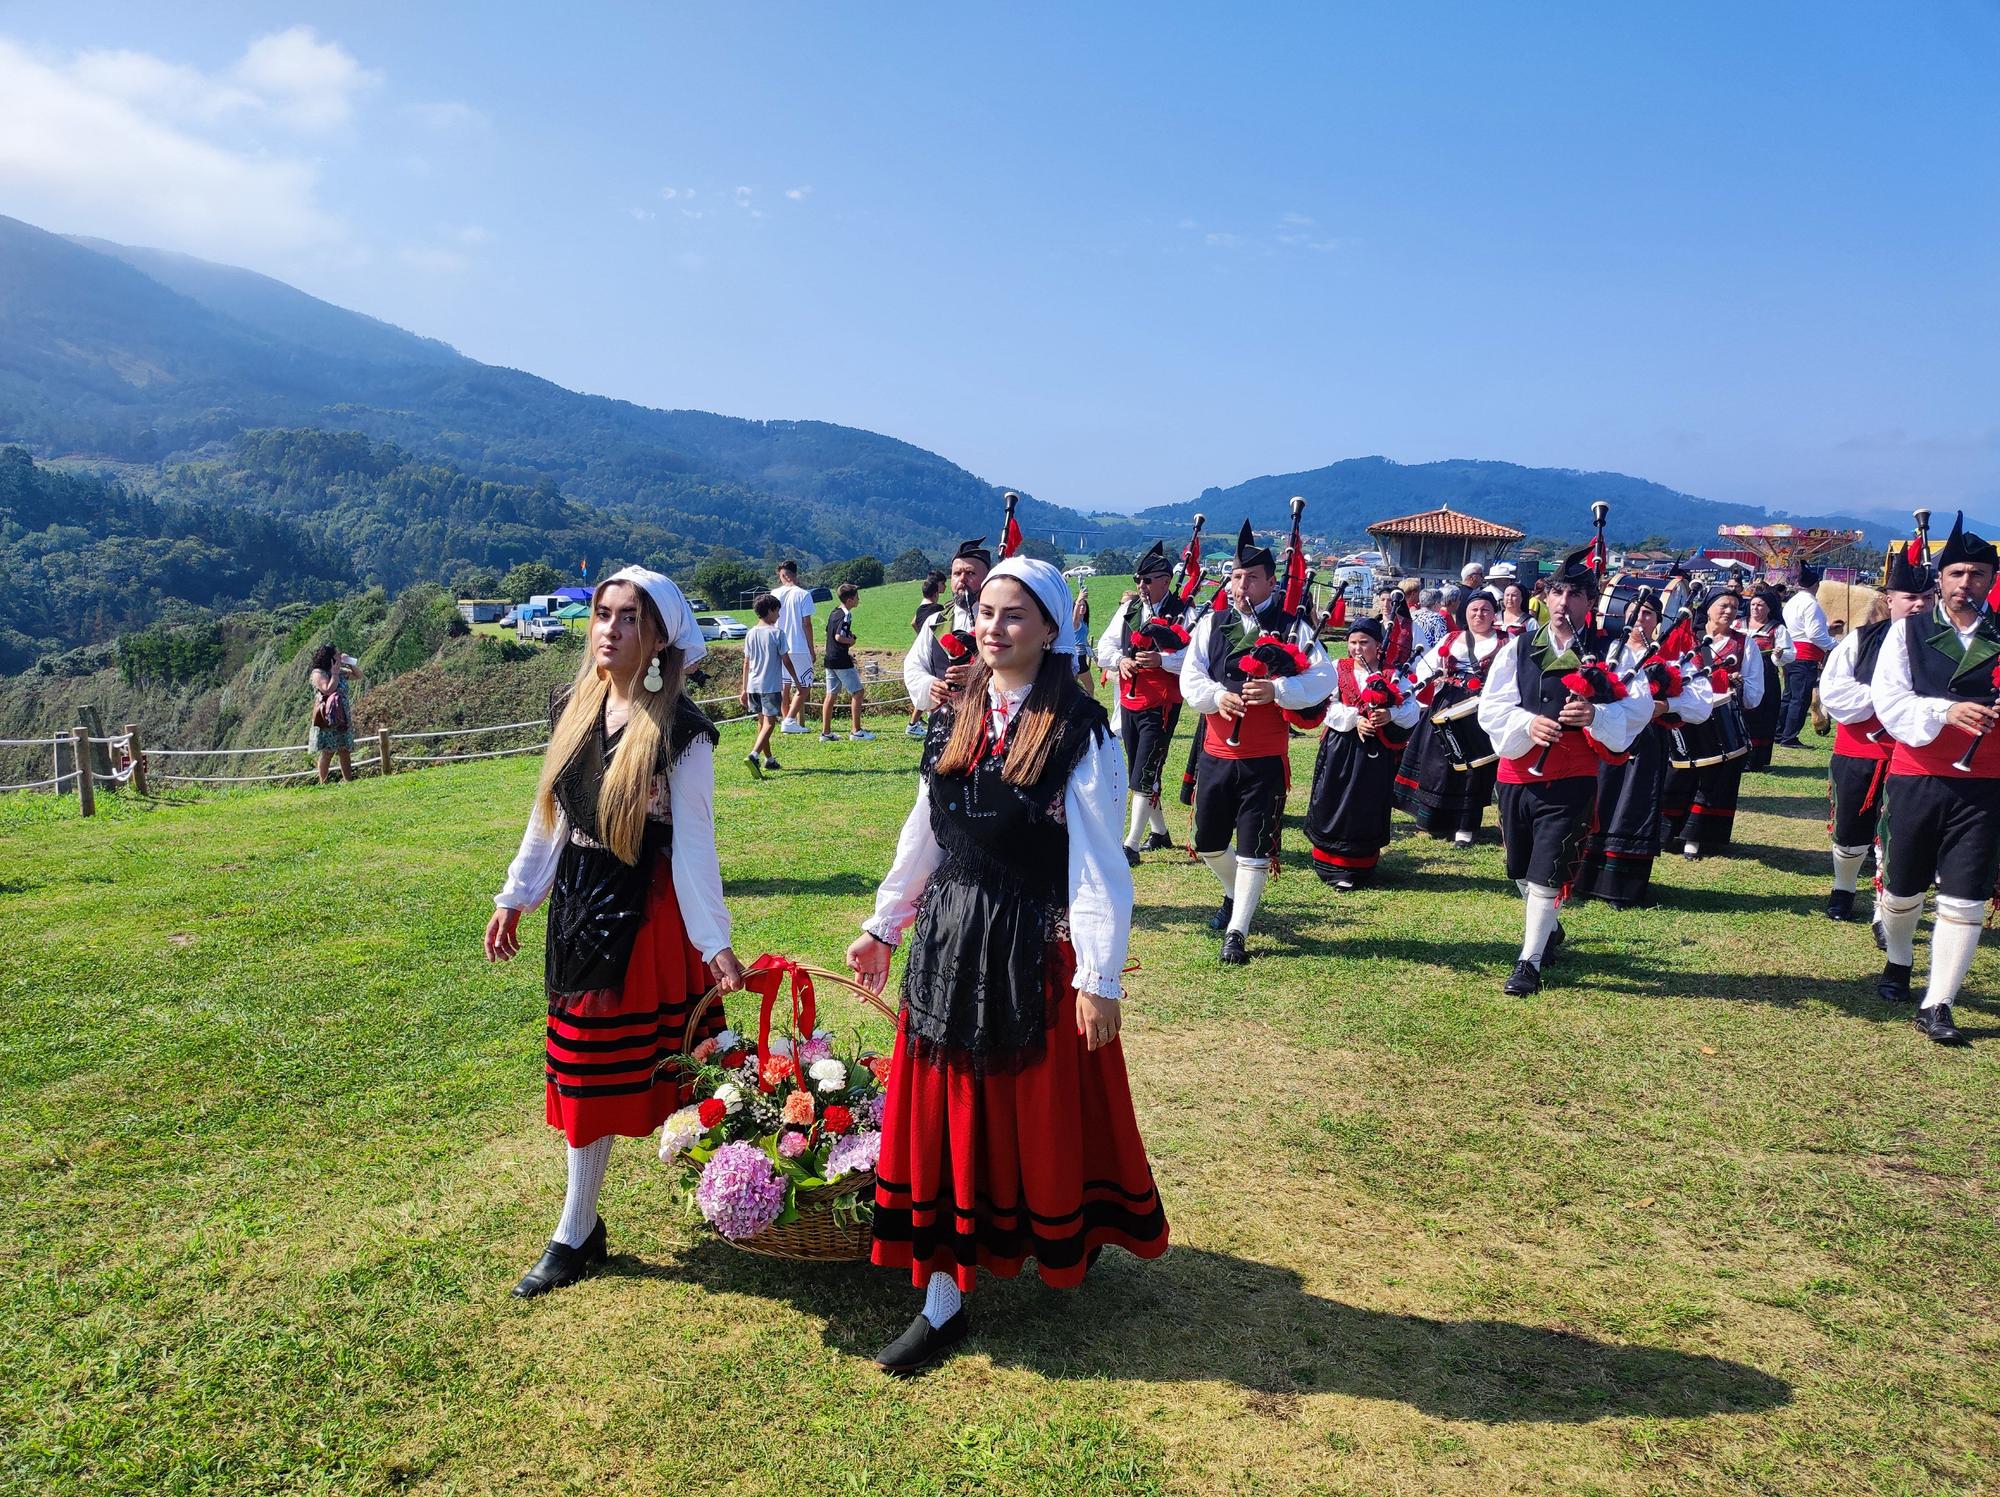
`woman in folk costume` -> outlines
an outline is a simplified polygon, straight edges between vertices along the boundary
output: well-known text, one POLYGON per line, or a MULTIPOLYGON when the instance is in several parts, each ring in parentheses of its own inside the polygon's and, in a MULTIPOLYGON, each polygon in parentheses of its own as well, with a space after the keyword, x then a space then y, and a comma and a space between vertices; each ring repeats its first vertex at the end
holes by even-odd
POLYGON ((1693 643, 1692 629, 1684 626, 1663 644, 1659 638, 1661 599, 1650 586, 1639 591, 1626 615, 1634 625, 1609 654, 1606 662, 1634 694, 1651 693, 1652 721, 1629 745, 1629 758, 1620 763, 1606 762, 1599 766, 1595 811, 1582 862, 1569 894, 1573 900, 1598 899, 1619 909, 1647 903, 1653 866, 1662 846, 1662 801, 1668 779, 1671 735, 1687 726, 1708 721, 1713 697, 1699 677, 1679 663, 1693 643))
MULTIPOLYGON (((545 1252, 512 1291, 527 1298, 572 1283, 607 1255, 605 1226, 595 1210, 613 1136, 644 1137, 686 1099, 674 1081, 658 1079, 656 1067, 681 1049, 688 1013, 712 981, 728 993, 743 986, 722 891, 713 819, 715 727, 681 694, 684 671, 706 654, 699 629, 681 591, 663 575, 634 566, 607 577, 594 589, 587 650, 574 681, 551 701, 551 737, 529 821, 484 937, 489 960, 508 961, 519 951, 519 917, 549 899, 546 951, 547 1020, 545 1111, 568 1140, 568 1186, 562 1214, 545 1252)), ((708 1015, 719 1031, 721 1009, 708 1015)))
POLYGON ((1448 636, 1424 656, 1416 668, 1417 697, 1424 707, 1402 756, 1393 787, 1394 802, 1414 818, 1420 830, 1436 838, 1450 837, 1459 848, 1472 846, 1494 790, 1498 760, 1474 721, 1434 723, 1433 713, 1475 700, 1506 637, 1499 632, 1495 605, 1487 592, 1474 592, 1464 603, 1465 630, 1448 636), (1475 758, 1486 758, 1485 764, 1471 764, 1475 758))
POLYGON ((846 956, 859 981, 879 992, 895 945, 912 930, 878 1168, 872 1261, 908 1272, 927 1298, 908 1329, 875 1356, 884 1371, 907 1373, 945 1356, 965 1338, 977 1269, 1012 1278, 1032 1256, 1046 1284, 1074 1287, 1106 1244, 1152 1259, 1166 1250, 1169 1235, 1133 1112, 1118 1033, 1132 899, 1131 873, 1122 853, 1126 766, 1103 709, 1075 686, 1067 585, 1053 566, 1017 556, 994 567, 978 594, 974 628, 979 658, 962 694, 936 713, 922 759, 922 781, 873 913, 846 956))
POLYGON ((1752 595, 1745 606, 1745 619, 1736 631, 1757 648, 1766 688, 1754 709, 1746 705, 1744 716, 1751 749, 1743 765, 1746 771, 1769 770, 1782 700, 1776 667, 1789 661, 1792 654, 1789 634, 1781 620, 1781 600, 1776 592, 1764 587, 1752 595))
POLYGON ((1345 657, 1335 662, 1336 688, 1327 705, 1305 823, 1315 872, 1327 883, 1344 892, 1372 882, 1382 849, 1391 841, 1391 795, 1402 749, 1422 709, 1405 682, 1381 673, 1384 626, 1378 619, 1364 618, 1351 628, 1345 657))
POLYGON ((1516 638, 1534 623, 1529 592, 1518 580, 1509 580, 1502 589, 1500 597, 1500 610, 1496 631, 1505 638, 1516 638))
MULTIPOLYGON (((1697 668, 1707 676, 1712 692, 1713 714, 1753 709, 1763 701, 1766 687, 1761 650, 1745 647, 1744 636, 1734 630, 1738 602, 1732 593, 1711 594, 1698 605, 1698 615, 1706 621, 1706 631, 1697 648, 1697 668)), ((1739 755, 1693 770, 1676 772, 1674 780, 1692 788, 1685 813, 1680 813, 1681 800, 1669 786, 1666 811, 1668 839, 1682 839, 1684 856, 1691 861, 1729 846, 1746 756, 1739 755)))

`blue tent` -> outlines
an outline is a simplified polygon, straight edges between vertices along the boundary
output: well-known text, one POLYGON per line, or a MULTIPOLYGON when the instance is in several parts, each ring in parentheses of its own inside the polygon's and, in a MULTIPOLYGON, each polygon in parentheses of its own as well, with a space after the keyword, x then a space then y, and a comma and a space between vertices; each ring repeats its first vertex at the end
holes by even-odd
POLYGON ((569 602, 588 604, 592 595, 590 589, 577 587, 558 588, 553 595, 569 602))

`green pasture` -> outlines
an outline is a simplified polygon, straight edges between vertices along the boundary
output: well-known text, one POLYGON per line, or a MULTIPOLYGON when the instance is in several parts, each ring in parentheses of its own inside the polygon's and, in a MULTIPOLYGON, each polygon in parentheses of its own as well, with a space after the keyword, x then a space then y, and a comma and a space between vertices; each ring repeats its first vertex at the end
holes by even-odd
MULTIPOLYGON (((1164 853, 1140 870, 1125 1051, 1176 1245, 1158 1264, 1110 1253, 1079 1292, 982 1281, 967 1353, 914 1383, 887 1381, 867 1361, 914 1313, 910 1285, 863 1266, 791 1266, 737 1254, 674 1216, 649 1144, 619 1147, 603 1205, 614 1256, 607 1272, 540 1302, 508 1298, 559 1209, 562 1150, 542 1120, 541 917, 513 966, 486 965, 478 938, 528 805, 536 764, 496 760, 329 787, 142 801, 113 795, 95 820, 46 795, 0 799, 0 1319, 0 1492, 28 1494, 361 1493, 1552 1493, 1969 1494, 2000 1489, 1999 962, 1982 953, 1960 1010, 1977 1046, 1942 1052, 1871 995, 1878 958, 1865 927, 1825 922, 1824 752, 1782 753, 1776 771, 1748 778, 1734 857, 1660 866, 1658 910, 1569 914, 1570 950, 1533 1001, 1502 996, 1521 918, 1492 844, 1462 854, 1399 831, 1382 889, 1336 897, 1304 869, 1295 819, 1243 972, 1217 965, 1211 875, 1164 853)), ((785 743, 786 771, 752 783, 729 729, 718 796, 724 871, 743 956, 769 950, 834 964, 864 914, 912 792, 913 742, 785 743)), ((866 643, 904 639, 915 588, 873 590, 860 615, 866 643)), ((1293 810, 1301 806, 1313 745, 1299 744, 1293 810)))

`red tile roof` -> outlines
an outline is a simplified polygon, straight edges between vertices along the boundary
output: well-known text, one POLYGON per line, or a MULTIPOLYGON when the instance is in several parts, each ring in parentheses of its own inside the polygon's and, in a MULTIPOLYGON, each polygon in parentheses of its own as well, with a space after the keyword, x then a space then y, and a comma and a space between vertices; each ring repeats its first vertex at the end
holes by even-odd
POLYGON ((1381 521, 1366 527, 1370 536, 1440 536, 1514 542, 1524 539, 1524 532, 1452 510, 1447 505, 1435 510, 1381 521))

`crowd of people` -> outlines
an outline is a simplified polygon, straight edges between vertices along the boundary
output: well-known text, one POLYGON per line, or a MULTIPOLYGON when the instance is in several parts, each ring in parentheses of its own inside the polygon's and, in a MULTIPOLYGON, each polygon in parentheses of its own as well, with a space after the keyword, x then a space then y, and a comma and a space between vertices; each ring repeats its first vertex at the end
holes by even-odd
MULTIPOLYGON (((1194 718, 1180 795, 1193 809, 1192 853, 1221 885, 1213 926, 1224 964, 1248 963, 1254 918, 1277 859, 1294 735, 1320 735, 1304 819, 1312 868, 1336 891, 1376 879, 1397 804, 1431 837, 1469 847, 1494 802, 1507 875, 1523 898, 1523 942, 1503 990, 1530 996, 1563 948, 1566 902, 1646 903, 1663 848, 1697 860, 1730 847, 1738 784, 1758 749, 1797 741, 1815 695, 1834 724, 1831 919, 1852 920, 1862 864, 1876 855, 1882 1000, 1912 1002, 1913 936, 1929 891, 1938 909, 1917 1029, 1940 1045, 1967 1043, 1951 1017, 2000 868, 2000 745, 1980 751, 2000 715, 2000 631, 1986 605, 2000 555, 1959 522, 1937 554, 1916 543, 1889 568, 1879 614, 1835 641, 1810 587, 1782 593, 1605 574, 1602 540, 1566 556, 1540 589, 1494 588, 1473 574, 1416 641, 1423 594, 1351 623, 1340 658, 1245 524, 1223 590, 1197 602, 1159 544, 1135 559, 1133 582, 1092 653, 1082 607, 1054 567, 964 542, 917 617, 903 672, 923 748, 914 802, 847 962, 860 982, 879 992, 897 946, 908 949, 874 1198, 874 1261, 910 1275, 924 1307, 875 1361, 891 1373, 927 1366, 964 1340, 977 1269, 1011 1277, 1031 1258, 1048 1284, 1077 1284, 1106 1245, 1156 1257, 1169 1235, 1133 1112, 1118 1033, 1137 864, 1174 843, 1161 812, 1178 723, 1194 718), (1115 723, 1086 687, 1094 671, 1116 682, 1115 723)), ((672 1063, 701 990, 742 987, 715 845, 713 728, 679 688, 706 648, 680 590, 660 574, 630 568, 598 584, 587 658, 559 700, 534 808, 485 935, 490 958, 513 956, 521 914, 548 899, 546 1113, 569 1142, 568 1188, 555 1234, 515 1291, 529 1297, 575 1281, 607 1252, 596 1205, 611 1137, 649 1133, 686 1099, 672 1063)), ((811 662, 810 607, 782 597, 795 572, 759 602, 744 692, 760 716, 752 769, 767 767, 770 736, 798 717, 811 662), (808 643, 801 669, 786 607, 808 643)), ((852 648, 852 599, 842 599, 827 634, 852 648)))

